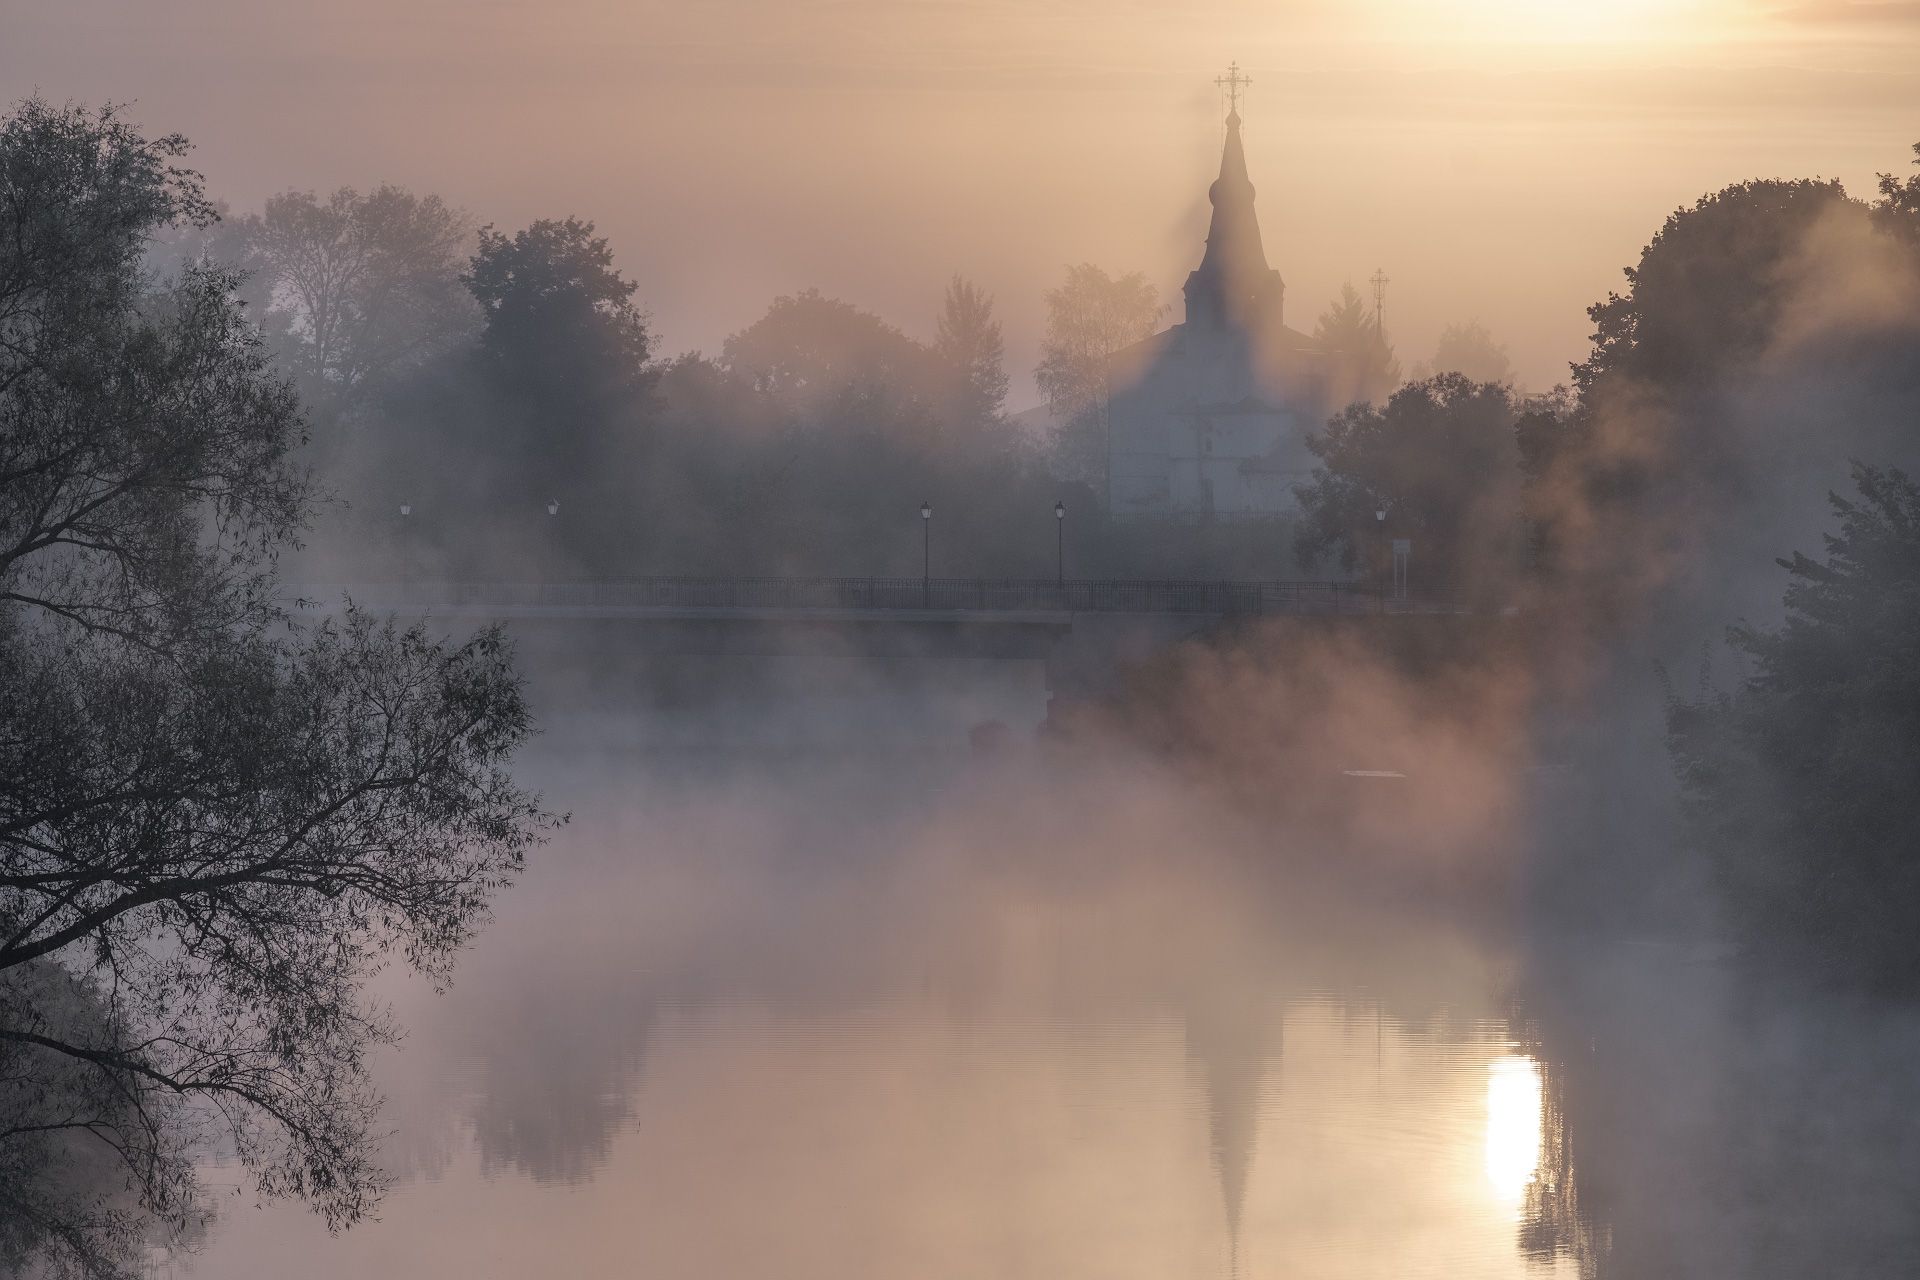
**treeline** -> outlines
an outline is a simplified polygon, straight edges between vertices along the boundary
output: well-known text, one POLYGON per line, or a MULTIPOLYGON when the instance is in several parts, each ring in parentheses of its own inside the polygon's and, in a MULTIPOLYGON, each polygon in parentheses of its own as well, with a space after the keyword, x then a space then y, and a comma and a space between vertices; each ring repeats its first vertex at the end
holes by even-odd
POLYGON ((1100 498, 1104 443, 1089 443, 1091 367, 1150 331, 1161 310, 1150 285, 1083 266, 1070 274, 1078 289, 1052 298, 1052 403, 1063 428, 1035 434, 1007 417, 1003 343, 992 297, 956 275, 932 316, 932 340, 922 342, 870 312, 812 290, 779 298, 714 353, 662 354, 634 282, 620 274, 609 242, 581 219, 540 220, 516 232, 478 227, 438 198, 387 186, 372 192, 284 193, 252 213, 172 237, 155 264, 213 259, 245 273, 238 290, 311 411, 312 459, 337 500, 305 572, 337 578, 616 578, 667 573, 919 574, 922 502, 933 505, 933 572, 1046 577, 1057 571, 1054 503, 1064 502, 1071 572, 1272 573, 1286 567, 1286 538, 1228 530, 1173 536, 1109 528, 1100 498))
MULTIPOLYGON (((925 342, 872 313, 812 290, 778 298, 712 354, 662 352, 635 282, 622 276, 609 242, 581 218, 545 219, 511 232, 480 226, 439 198, 387 185, 370 192, 283 192, 258 211, 167 234, 150 257, 159 273, 207 260, 238 270, 237 292, 309 408, 312 457, 337 503, 324 519, 307 573, 338 577, 624 577, 654 573, 919 573, 921 503, 932 504, 934 573, 1050 577, 1057 569, 1053 504, 1066 506, 1065 568, 1076 575, 1281 576, 1341 571, 1316 551, 1301 559, 1288 517, 1230 523, 1107 520, 1104 482, 1110 360, 1163 324, 1167 310, 1147 279, 1079 263, 1044 297, 1048 335, 1034 376, 1046 413, 1010 418, 1003 342, 994 299, 959 275, 930 307, 925 342)), ((1377 321, 1349 286, 1314 329, 1356 396, 1381 396, 1401 375, 1377 321)), ((1435 361, 1502 375, 1506 358, 1482 327, 1450 329, 1435 361)))

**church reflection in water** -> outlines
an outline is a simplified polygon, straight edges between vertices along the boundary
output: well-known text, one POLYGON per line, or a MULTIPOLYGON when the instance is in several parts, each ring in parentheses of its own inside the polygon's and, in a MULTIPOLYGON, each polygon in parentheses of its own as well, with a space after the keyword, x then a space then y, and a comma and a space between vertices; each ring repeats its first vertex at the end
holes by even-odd
POLYGON ((418 1278, 637 1268, 656 1275, 1434 1276, 1899 1274, 1896 1228, 1916 1174, 1911 1022, 1744 1001, 1715 962, 1651 948, 1526 953, 1488 926, 1312 878, 1264 833, 1102 779, 984 776, 930 791, 903 786, 886 814, 855 809, 869 776, 757 779, 753 806, 728 781, 638 788, 630 779, 586 779, 622 801, 585 805, 546 866, 510 897, 448 996, 402 1009, 416 1034, 389 1079, 402 1108, 393 1162, 402 1179, 376 1223, 290 1251, 310 1224, 277 1210, 224 1219, 193 1272, 202 1276, 388 1274, 400 1257, 418 1278))

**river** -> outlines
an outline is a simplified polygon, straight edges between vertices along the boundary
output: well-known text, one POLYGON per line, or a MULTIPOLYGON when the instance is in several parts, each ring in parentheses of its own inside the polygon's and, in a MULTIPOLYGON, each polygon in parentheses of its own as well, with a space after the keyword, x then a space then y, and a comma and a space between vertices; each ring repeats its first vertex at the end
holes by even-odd
POLYGON ((246 1277, 969 1277, 1420 1277, 1904 1274, 1912 1267, 1920 1023, 1908 1010, 1758 997, 1713 946, 1670 939, 1568 939, 1506 906, 1435 898, 1233 808, 1159 761, 1022 747, 983 757, 906 721, 894 741, 618 742, 585 718, 557 724, 528 759, 528 774, 573 821, 532 862, 441 995, 395 980, 380 988, 412 1033, 376 1066, 391 1101, 390 1192, 374 1220, 334 1237, 297 1206, 255 1204, 234 1169, 210 1168, 221 1214, 198 1251, 158 1264, 157 1274, 212 1280, 246 1277))

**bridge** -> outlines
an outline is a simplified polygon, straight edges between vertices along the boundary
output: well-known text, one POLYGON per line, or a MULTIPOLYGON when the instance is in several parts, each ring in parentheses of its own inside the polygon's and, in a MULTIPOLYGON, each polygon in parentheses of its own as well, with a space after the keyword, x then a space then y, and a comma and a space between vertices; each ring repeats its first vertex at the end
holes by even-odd
POLYGON ((425 582, 293 587, 286 593, 323 613, 348 600, 377 612, 441 622, 507 622, 529 643, 582 657, 847 657, 906 661, 974 659, 1042 662, 1048 689, 1077 695, 1106 686, 1123 667, 1230 620, 1294 616, 1337 618, 1466 613, 1452 601, 1399 598, 1390 591, 1340 581, 676 576, 602 582, 484 583, 425 582))
POLYGON ((1052 619, 1083 614, 1185 615, 1216 618, 1297 615, 1455 614, 1465 611, 1450 600, 1410 599, 1388 590, 1342 581, 944 578, 860 577, 718 577, 662 576, 610 582, 478 583, 392 583, 294 587, 288 594, 326 606, 345 596, 376 610, 448 618, 618 620, 868 620, 921 625, 945 620, 1052 619))

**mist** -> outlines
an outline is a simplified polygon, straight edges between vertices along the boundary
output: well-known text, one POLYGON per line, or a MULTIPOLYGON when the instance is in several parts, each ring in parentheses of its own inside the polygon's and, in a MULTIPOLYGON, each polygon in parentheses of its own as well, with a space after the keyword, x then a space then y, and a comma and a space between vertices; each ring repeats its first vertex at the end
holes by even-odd
POLYGON ((0 81, 16 104, 0 153, 22 191, 50 172, 18 157, 156 156, 153 195, 91 307, 23 287, 19 334, 121 315, 73 346, 112 372, 115 335, 208 334, 217 378, 166 396, 189 360, 130 365, 141 377, 0 378, 0 1275, 1892 1275, 1908 1264, 1919 1226, 1920 32, 1907 5, 1630 4, 1601 11, 1233 1, 1176 19, 1144 6, 337 6, 297 34, 261 10, 199 2, 164 17, 104 2, 9 14, 0 81), (121 869, 35 901, 68 847, 132 848, 165 830, 246 850, 254 822, 356 862, 304 884, 307 860, 229 873, 258 899, 172 872, 136 895, 162 912, 35 937, 121 869), (180 421, 241 425, 154 470, 147 542, 88 524, 16 478, 57 470, 93 421, 141 429, 100 449, 136 457, 180 421), (224 1080, 140 1058, 187 1017, 207 1062, 280 1052, 257 1127, 228 1122, 224 1080), (127 808, 74 835, 58 788, 136 777, 127 808), (365 797, 334 800, 341 758, 372 760, 365 797), (148 774, 181 771, 186 798, 147 808, 148 774), (247 820, 148 820, 243 801, 247 820))
POLYGON ((1828 175, 1861 190, 1909 144, 1916 25, 1897 5, 1770 6, 1748 1, 1610 6, 1610 17, 1489 2, 1455 13, 1386 0, 1357 5, 1211 3, 1177 18, 1133 5, 1122 23, 1081 3, 977 6, 566 4, 540 8, 341 4, 302 23, 298 40, 254 7, 197 0, 161 15, 127 4, 9 5, 0 80, 10 100, 34 89, 55 100, 126 101, 193 138, 215 191, 238 209, 283 190, 396 183, 432 192, 503 226, 574 214, 596 220, 645 294, 667 351, 713 350, 775 296, 814 286, 915 328, 951 272, 967 273, 1001 301, 1020 409, 1044 333, 1039 291, 1073 261, 1144 272, 1168 293, 1190 267, 1220 133, 1212 76, 1230 55, 1257 69, 1246 135, 1275 258, 1305 311, 1383 266, 1393 279, 1389 320, 1408 362, 1425 357, 1446 324, 1477 317, 1512 347, 1520 379, 1541 391, 1562 380, 1589 336, 1581 309, 1611 289, 1655 222, 1692 195, 1752 176, 1828 175))

